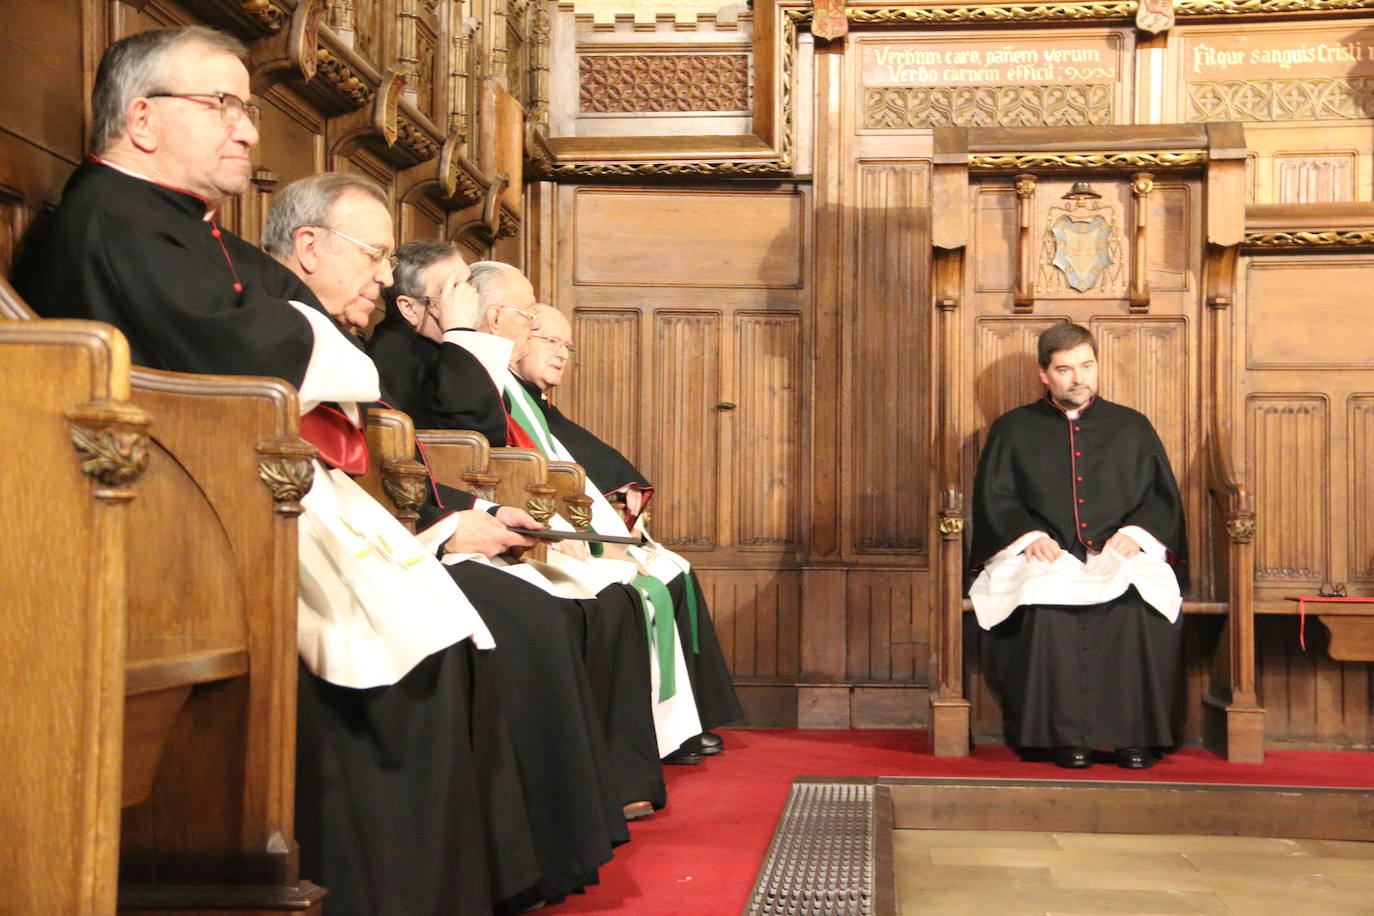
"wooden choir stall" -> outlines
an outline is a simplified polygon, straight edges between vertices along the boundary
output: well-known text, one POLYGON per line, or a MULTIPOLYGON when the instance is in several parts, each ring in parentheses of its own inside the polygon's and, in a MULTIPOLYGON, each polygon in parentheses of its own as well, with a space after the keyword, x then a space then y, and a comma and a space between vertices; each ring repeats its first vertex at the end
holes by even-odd
MULTIPOLYGON (((0 21, 0 45, 14 90, 0 95, 0 269, 6 274, 88 150, 94 68, 109 42, 149 28, 203 22, 243 40, 262 118, 249 191, 222 210, 222 224, 256 243, 277 189, 320 170, 347 170, 376 179, 390 195, 398 239, 446 238, 468 259, 510 262, 572 323, 578 358, 554 398, 563 412, 624 452, 655 484, 653 532, 695 568, 751 726, 929 729, 935 754, 957 756, 1004 735, 982 641, 966 600, 973 471, 992 419, 1038 396, 1034 337, 1063 319, 1087 324, 1101 341, 1102 394, 1152 418, 1183 488, 1190 556, 1175 734, 1239 763, 1261 761, 1267 748, 1372 748, 1374 729, 1374 337, 1364 291, 1374 284, 1374 0, 942 0, 623 3, 589 0, 10 0, 0 21)), ((324 892, 298 874, 293 822, 297 500, 309 485, 312 449, 298 437, 296 392, 275 379, 191 377, 130 366, 123 338, 103 325, 37 320, 7 284, 0 284, 0 374, 5 382, 4 560, 3 769, 11 787, 0 814, 14 845, 0 874, 0 913, 319 912, 324 892)), ((583 471, 461 431, 416 430, 404 413, 371 411, 368 489, 412 525, 429 483, 417 446, 441 479, 482 496, 587 525, 583 471)))

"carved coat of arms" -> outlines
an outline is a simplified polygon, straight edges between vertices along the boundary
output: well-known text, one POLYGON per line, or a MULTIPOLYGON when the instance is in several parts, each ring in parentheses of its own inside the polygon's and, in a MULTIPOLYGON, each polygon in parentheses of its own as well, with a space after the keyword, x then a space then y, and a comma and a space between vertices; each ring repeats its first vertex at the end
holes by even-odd
POLYGON ((1123 252, 1117 225, 1117 206, 1101 203, 1101 195, 1092 190, 1086 182, 1078 182, 1064 197, 1065 205, 1051 208, 1048 214, 1037 291, 1039 295, 1054 295, 1070 288, 1080 293, 1096 290, 1098 295, 1110 296, 1120 294, 1124 276, 1123 252))

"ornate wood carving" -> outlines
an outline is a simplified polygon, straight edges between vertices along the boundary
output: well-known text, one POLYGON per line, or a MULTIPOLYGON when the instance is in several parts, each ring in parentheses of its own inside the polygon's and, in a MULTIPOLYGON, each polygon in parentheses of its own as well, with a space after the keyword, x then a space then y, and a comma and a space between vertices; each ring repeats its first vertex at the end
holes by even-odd
POLYGON ((316 51, 316 72, 339 94, 354 108, 361 108, 370 102, 376 95, 375 91, 352 65, 345 60, 335 51, 321 44, 316 51))
POLYGON ((1031 235, 1035 191, 1038 179, 1032 174, 1024 173, 1016 176, 1014 187, 1017 199, 1016 265, 1013 300, 1014 311, 1021 313, 1033 312, 1035 275, 1035 257, 1031 235))
POLYGON ((1038 399, 1044 391, 1036 375, 1035 350, 1037 337, 1043 330, 1066 318, 1058 316, 1038 316, 1022 318, 979 318, 976 325, 973 393, 978 409, 979 427, 985 427, 1006 411, 1038 399))
POLYGON ((285 13, 269 0, 239 0, 238 5, 241 11, 251 18, 256 23, 272 31, 281 30, 285 21, 285 13))
POLYGON ((1131 189, 1134 197, 1135 226, 1131 241, 1132 260, 1129 299, 1131 312, 1148 312, 1150 300, 1149 267, 1150 245, 1148 226, 1150 196, 1154 189, 1154 176, 1146 171, 1132 175, 1131 189))
POLYGON ((259 456, 259 477, 268 488, 276 505, 275 512, 280 515, 293 516, 302 512, 299 501, 309 490, 313 484, 315 451, 307 442, 295 437, 283 437, 262 443, 258 448, 259 456))
POLYGON ((403 521, 412 520, 418 515, 418 511, 425 501, 429 484, 428 475, 423 465, 410 458, 404 459, 390 459, 384 462, 382 470, 382 485, 383 489, 397 511, 397 517, 403 521))
POLYGON ((1320 582, 1328 569, 1327 505, 1329 456, 1328 404, 1324 397, 1312 395, 1252 395, 1247 405, 1250 440, 1247 465, 1255 469, 1256 518, 1264 524, 1256 536, 1255 561, 1257 580, 1278 583, 1286 581, 1320 582))
POLYGON ((1028 22, 1037 21, 1104 21, 1133 19, 1137 5, 1136 0, 1118 0, 1114 2, 1023 4, 988 6, 974 4, 921 7, 902 7, 878 9, 848 9, 846 16, 851 23, 866 24, 1028 22))
POLYGON ((749 56, 745 54, 585 54, 579 57, 580 110, 586 112, 680 112, 749 110, 751 100, 749 56))
MULTIPOLYGON (((120 488, 138 478, 147 467, 149 439, 148 434, 149 418, 145 412, 131 405, 115 402, 96 401, 66 411, 70 434, 75 449, 81 457, 81 471, 107 488, 120 488)), ((113 498, 115 494, 97 494, 105 498, 113 498)))
POLYGON ((1190 81, 1187 85, 1187 120, 1191 122, 1226 121, 1251 121, 1260 122, 1297 120, 1364 119, 1374 117, 1374 78, 1345 78, 1303 77, 1280 79, 1190 81))
POLYGON ((864 96, 863 127, 870 129, 904 129, 951 126, 1072 126, 1112 124, 1115 119, 1114 102, 1115 84, 1108 83, 1075 85, 903 86, 867 87, 864 96))
POLYGON ((736 385, 740 422, 747 430, 747 458, 740 462, 735 476, 735 544, 788 549, 797 543, 800 493, 796 486, 800 464, 802 335, 800 315, 771 313, 736 315, 736 385))
POLYGON ((553 487, 541 485, 530 485, 526 488, 530 493, 525 506, 527 512, 542 525, 546 525, 556 512, 555 491, 553 487))
POLYGON ((1227 520, 1227 529, 1228 535, 1235 544, 1251 544, 1257 530, 1257 523, 1253 518, 1249 518, 1238 515, 1234 515, 1227 520))
POLYGON ((1313 229, 1309 230, 1279 230, 1249 231, 1245 233, 1244 244, 1245 248, 1268 249, 1293 249, 1306 251, 1327 250, 1346 250, 1374 246, 1374 229, 1313 229))
POLYGON ((841 37, 848 33, 848 23, 845 11, 845 0, 812 0, 812 12, 811 31, 816 37, 829 40, 841 37))
POLYGON ((438 171, 440 196, 451 209, 460 210, 475 205, 482 201, 485 191, 480 171, 464 154, 465 146, 458 133, 449 135, 441 151, 438 171))
POLYGON ((591 528, 592 514, 592 500, 585 496, 570 496, 565 501, 569 520, 578 531, 585 531, 591 528))
POLYGON ((1174 0, 1139 0, 1135 18, 1136 28, 1151 35, 1157 35, 1173 27, 1175 20, 1174 0))
POLYGON ((969 154, 969 167, 973 169, 1002 170, 1079 170, 1083 169, 1114 170, 1146 169, 1150 171, 1199 167, 1206 163, 1206 153, 1202 150, 1148 152, 1052 153, 969 154))

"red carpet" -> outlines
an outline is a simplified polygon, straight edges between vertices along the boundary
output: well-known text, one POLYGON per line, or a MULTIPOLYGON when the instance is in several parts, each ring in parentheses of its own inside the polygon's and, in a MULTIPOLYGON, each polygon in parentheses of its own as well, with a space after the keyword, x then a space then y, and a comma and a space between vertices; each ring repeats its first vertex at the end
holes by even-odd
POLYGON ((804 775, 1030 778, 1230 783, 1374 788, 1374 752, 1340 751, 1269 751, 1265 764, 1230 764, 1203 750, 1184 749, 1146 771, 1125 771, 1109 764, 1078 771, 1062 770, 1049 763, 1024 763, 1006 746, 981 746, 968 758, 933 758, 926 733, 903 730, 722 730, 728 752, 693 767, 666 767, 670 803, 651 818, 631 825, 632 839, 601 872, 602 884, 545 911, 551 915, 613 913, 653 916, 736 916, 742 911, 794 777, 804 775))

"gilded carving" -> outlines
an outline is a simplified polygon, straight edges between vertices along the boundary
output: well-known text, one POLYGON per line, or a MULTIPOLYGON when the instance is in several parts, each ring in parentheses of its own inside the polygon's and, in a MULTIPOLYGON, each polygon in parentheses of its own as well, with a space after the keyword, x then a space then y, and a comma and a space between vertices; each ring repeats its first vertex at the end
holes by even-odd
POLYGON ((483 199, 483 189, 474 176, 475 167, 470 164, 463 155, 463 143, 457 135, 451 135, 445 142, 440 155, 439 172, 439 180, 441 193, 444 199, 455 209, 462 209, 475 205, 483 199))
POLYGON ((440 147, 430 134, 419 125, 408 118, 399 118, 397 125, 396 145, 405 149, 411 153, 420 161, 427 161, 439 153, 440 147))
POLYGON ((742 111, 750 108, 750 72, 748 54, 650 54, 622 55, 586 54, 579 58, 580 110, 586 112, 742 111))
POLYGON ((1374 0, 1175 0, 1175 10, 1179 15, 1196 16, 1227 15, 1250 15, 1261 13, 1339 12, 1357 10, 1374 9, 1374 0))
POLYGON ((571 499, 566 502, 569 520, 578 531, 586 531, 591 527, 592 514, 590 499, 585 502, 575 502, 571 499))
POLYGON ((556 502, 551 496, 531 496, 526 503, 526 511, 537 521, 542 525, 546 525, 556 512, 556 502))
POLYGON ((1198 81, 1188 82, 1188 122, 1232 121, 1347 120, 1374 117, 1374 78, 1342 78, 1307 77, 1301 78, 1198 81))
POLYGON ((492 239, 494 241, 513 236, 518 232, 520 224, 518 219, 503 207, 497 214, 497 225, 495 231, 491 233, 492 239))
POLYGON ((1036 176, 1029 174, 1016 175, 1015 186, 1015 191, 1019 199, 1029 199, 1033 197, 1035 192, 1037 181, 1036 176))
POLYGON ((399 134, 399 102, 402 92, 413 75, 413 69, 410 65, 402 64, 389 68, 382 80, 374 105, 373 125, 381 133, 388 146, 395 145, 399 134))
POLYGON ((350 66, 326 47, 320 46, 316 51, 316 72, 356 107, 362 107, 374 98, 375 92, 350 66))
POLYGON ((148 459, 148 437, 145 424, 127 424, 116 421, 104 426, 87 426, 74 422, 69 429, 75 449, 81 456, 81 471, 107 487, 117 487, 130 482, 143 473, 148 459))
POLYGON ((1276 249, 1344 249, 1374 246, 1374 229, 1338 229, 1318 230, 1279 230, 1246 232, 1244 243, 1245 247, 1276 249))
POLYGON ((268 0, 240 0, 239 6, 242 11, 257 23, 271 30, 276 31, 282 28, 285 18, 285 14, 268 0))
POLYGON ((1178 151, 1098 153, 1025 153, 1003 154, 969 154, 969 167, 975 169, 1008 170, 1044 169, 1057 170, 1102 169, 1173 169, 1200 166, 1206 162, 1206 153, 1200 150, 1178 151))
POLYGON ((1077 126, 1110 124, 1114 122, 1114 84, 1067 84, 982 86, 914 86, 870 87, 865 90, 864 128, 901 129, 952 126, 1077 126))
POLYGON ((812 14, 811 31, 816 37, 829 40, 844 36, 848 31, 848 22, 846 17, 845 0, 812 0, 812 14))
POLYGON ((551 175, 555 179, 578 180, 593 178, 643 178, 697 176, 732 177, 779 178, 791 177, 791 158, 768 160, 712 162, 663 162, 560 165, 553 168, 551 175))
POLYGON ((302 456, 284 455, 259 462, 259 476, 271 493, 274 501, 278 503, 297 503, 310 489, 313 483, 314 465, 310 459, 302 456))
POLYGON ((865 10, 847 10, 847 18, 851 23, 868 24, 913 23, 974 23, 1040 21, 1092 21, 1133 19, 1137 8, 1137 0, 1122 0, 1118 2, 1033 4, 1019 4, 999 6, 977 6, 907 7, 865 10))
POLYGON ((1252 518, 1235 517, 1228 519, 1226 526, 1229 536, 1234 543, 1243 544, 1250 543, 1254 538, 1257 528, 1257 522, 1252 518))
POLYGON ((961 536, 964 528, 965 520, 962 515, 956 512, 942 512, 939 521, 939 531, 945 540, 955 540, 961 536))

